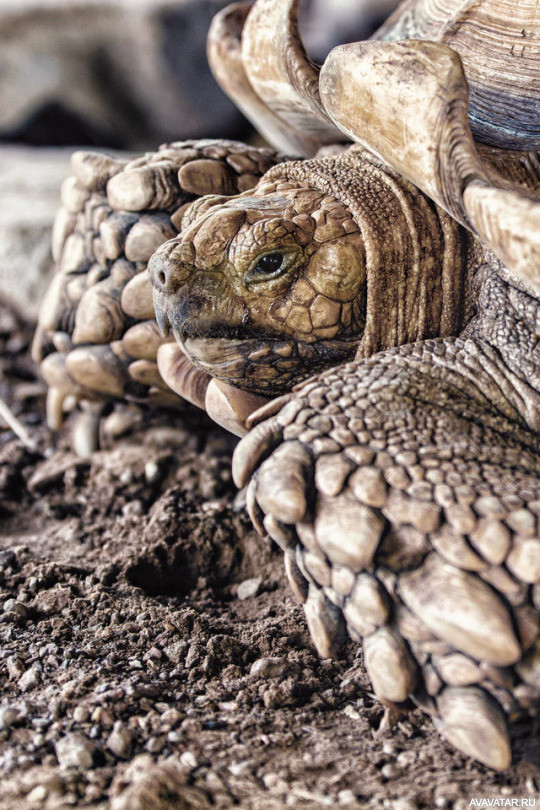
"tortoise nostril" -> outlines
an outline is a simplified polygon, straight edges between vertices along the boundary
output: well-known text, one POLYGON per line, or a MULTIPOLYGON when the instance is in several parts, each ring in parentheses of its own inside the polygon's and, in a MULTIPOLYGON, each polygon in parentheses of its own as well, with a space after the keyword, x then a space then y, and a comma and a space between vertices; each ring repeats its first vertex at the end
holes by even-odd
POLYGON ((187 279, 187 274, 185 266, 180 262, 168 255, 163 256, 157 253, 151 259, 148 265, 148 270, 151 282, 159 294, 163 296, 169 296, 177 293, 187 279))

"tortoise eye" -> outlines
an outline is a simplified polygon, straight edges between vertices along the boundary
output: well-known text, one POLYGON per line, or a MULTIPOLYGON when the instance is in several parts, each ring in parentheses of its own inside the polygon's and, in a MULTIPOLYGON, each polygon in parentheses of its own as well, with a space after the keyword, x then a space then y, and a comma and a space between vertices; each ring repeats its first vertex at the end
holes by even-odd
POLYGON ((273 275, 282 268, 284 256, 279 252, 268 254, 259 259, 254 268, 255 272, 266 275, 273 275))
POLYGON ((294 261, 296 256, 295 252, 276 252, 266 254, 254 260, 244 278, 246 282, 251 283, 266 282, 280 277, 287 271, 294 261))

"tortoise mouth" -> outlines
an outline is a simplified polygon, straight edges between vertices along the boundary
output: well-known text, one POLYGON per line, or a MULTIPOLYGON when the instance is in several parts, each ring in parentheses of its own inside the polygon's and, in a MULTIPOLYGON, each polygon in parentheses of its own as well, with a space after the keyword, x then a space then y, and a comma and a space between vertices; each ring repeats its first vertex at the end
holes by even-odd
POLYGON ((289 392, 299 382, 321 371, 353 359, 363 335, 304 341, 295 336, 269 333, 251 324, 241 324, 232 327, 215 319, 204 318, 200 313, 194 316, 190 309, 179 307, 164 307, 158 296, 154 295, 155 313, 162 333, 167 334, 171 331, 186 355, 197 368, 242 390, 269 397, 289 392))
POLYGON ((359 339, 325 340, 314 343, 306 343, 293 338, 274 338, 262 337, 246 339, 202 337, 190 337, 184 338, 174 330, 175 337, 185 353, 195 366, 214 377, 225 380, 237 388, 266 396, 273 396, 290 391, 297 383, 319 371, 354 358, 359 339))

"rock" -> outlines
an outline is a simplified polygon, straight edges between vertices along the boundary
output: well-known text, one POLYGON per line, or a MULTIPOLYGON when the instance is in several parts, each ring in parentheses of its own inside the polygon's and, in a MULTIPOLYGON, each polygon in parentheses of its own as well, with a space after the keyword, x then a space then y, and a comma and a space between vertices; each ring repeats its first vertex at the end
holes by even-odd
POLYGON ((71 594, 69 589, 64 587, 54 587, 41 592, 36 596, 35 603, 36 608, 39 612, 47 615, 51 615, 60 612, 67 607, 71 599, 71 594))
POLYGON ((27 799, 29 803, 40 803, 44 802, 48 795, 48 789, 43 785, 36 785, 27 795, 27 799))
POLYGON ((160 468, 159 464, 154 461, 148 461, 145 466, 145 479, 148 484, 154 483, 158 481, 160 477, 160 468))
POLYGON ((34 666, 32 666, 22 675, 18 681, 18 685, 21 691, 25 692, 29 691, 37 686, 40 682, 41 678, 39 670, 34 666))
MULTIPOLYGON (((383 765, 380 772, 382 777, 387 780, 394 779, 402 775, 402 770, 393 763, 388 763, 383 765)), ((394 802, 391 807, 396 808, 397 806, 394 802)), ((407 808, 407 810, 412 810, 412 808, 407 808)), ((402 810, 401 805, 399 810, 402 810)), ((405 808, 402 809, 405 810, 405 808)))
POLYGON ((17 624, 22 624, 29 618, 29 611, 27 606, 21 602, 20 602, 12 598, 5 601, 3 608, 3 618, 8 621, 17 624))
POLYGON ((88 769, 92 767, 95 748, 92 742, 82 735, 75 733, 70 733, 58 741, 55 748, 57 758, 61 767, 68 768, 88 769))
POLYGON ((10 727, 21 721, 23 715, 21 710, 14 706, 8 705, 0 708, 0 730, 2 730, 10 727))
POLYGON ((406 798, 393 800, 390 806, 392 810, 418 810, 418 804, 412 799, 406 798))
POLYGON ((237 592, 237 598, 243 601, 258 594, 262 581, 262 576, 245 580, 238 585, 237 592))
POLYGON ((278 677, 286 671, 287 667, 287 662, 281 658, 276 657, 272 658, 262 658, 255 661, 251 666, 250 673, 253 677, 268 679, 278 677))
POLYGON ((185 751, 179 758, 180 763, 191 770, 193 770, 198 767, 198 761, 194 754, 189 751, 185 751))
POLYGON ((125 770, 117 773, 111 786, 110 795, 110 810, 147 810, 158 807, 162 810, 177 810, 188 807, 192 810, 210 810, 211 805, 205 793, 197 788, 189 786, 185 767, 174 757, 170 757, 165 761, 156 765, 149 754, 143 754, 134 758, 125 770))
POLYGON ((87 722, 90 716, 90 712, 87 706, 81 704, 76 706, 73 712, 73 718, 76 722, 81 723, 87 722))
POLYGON ((338 792, 337 796, 338 804, 341 806, 358 806, 358 801, 357 803, 356 797, 353 791, 349 789, 345 789, 338 792))
POLYGON ((107 748, 120 759, 128 758, 131 748, 133 740, 133 733, 128 729, 119 721, 115 723, 115 724, 111 733, 107 739, 106 744, 107 748))

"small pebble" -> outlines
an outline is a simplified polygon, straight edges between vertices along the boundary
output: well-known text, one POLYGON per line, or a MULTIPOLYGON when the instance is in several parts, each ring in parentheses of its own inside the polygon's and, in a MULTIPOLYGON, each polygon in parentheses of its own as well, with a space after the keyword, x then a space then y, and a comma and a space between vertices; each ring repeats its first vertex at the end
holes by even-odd
POLYGON ((234 776, 238 777, 244 774, 252 768, 254 764, 253 760, 246 759, 241 762, 231 764, 228 768, 229 772, 234 776))
MULTIPOLYGON (((380 772, 382 777, 385 779, 392 779, 397 777, 401 775, 401 769, 393 763, 387 763, 382 767, 380 772)), ((406 810, 406 808, 401 809, 406 810)))
POLYGON ((155 482, 159 479, 160 475, 160 468, 158 464, 154 461, 148 461, 145 466, 145 478, 147 483, 150 484, 155 482))
POLYGON ((87 707, 80 705, 75 707, 73 714, 73 718, 76 722, 83 723, 89 719, 90 713, 87 707))
POLYGON ((161 719, 162 723, 166 724, 172 727, 173 726, 178 723, 184 718, 184 714, 174 708, 170 708, 163 712, 161 719))
POLYGON ((357 803, 356 798, 352 790, 348 789, 339 791, 337 796, 338 802, 341 806, 353 805, 357 803))
POLYGON ((250 670, 250 674, 255 677, 268 679, 277 677, 285 671, 287 667, 286 661, 281 658, 275 657, 273 658, 262 658, 255 661, 252 665, 250 670))
POLYGON ((238 599, 242 601, 257 595, 262 583, 262 577, 257 577, 245 580, 238 585, 237 594, 238 599))
POLYGON ((6 663, 9 676, 14 679, 18 679, 25 671, 24 663, 21 659, 14 655, 12 655, 7 658, 6 663))
POLYGON ((146 750, 150 753, 153 754, 160 753, 164 746, 164 739, 160 737, 150 737, 145 746, 146 750))
POLYGON ((40 803, 45 801, 48 795, 47 788, 43 785, 36 785, 27 795, 27 800, 31 803, 40 803))
POLYGON ((125 504, 122 508, 122 513, 124 517, 136 517, 142 515, 143 511, 143 506, 140 500, 133 500, 125 504))
POLYGON ((40 675, 39 671, 36 667, 32 666, 22 675, 18 681, 18 685, 22 692, 28 691, 32 689, 38 685, 40 681, 40 675))
POLYGON ((75 733, 71 733, 59 740, 56 744, 55 748, 57 759, 60 765, 65 768, 74 767, 80 769, 88 769, 92 767, 95 748, 91 741, 79 734, 75 733))
POLYGON ((411 750, 406 751, 401 751, 396 758, 396 763, 400 766, 405 768, 413 764, 417 759, 416 751, 411 750))
POLYGON ((21 720, 23 716, 20 710, 13 706, 9 706, 0 707, 0 729, 4 729, 8 728, 17 723, 21 720))
POLYGON ((106 742, 106 745, 109 750, 119 758, 128 758, 133 740, 133 736, 132 732, 125 728, 123 724, 117 720, 106 742))
POLYGON ((191 769, 194 769, 198 767, 198 761, 193 753, 189 751, 185 751, 180 757, 181 764, 191 769))
POLYGON ((281 778, 279 774, 271 772, 264 775, 262 778, 265 788, 274 794, 283 795, 289 792, 289 786, 285 780, 281 778))
POLYGON ((24 623, 29 617, 29 608, 21 602, 11 598, 4 603, 3 609, 4 619, 5 619, 14 623, 24 623))

